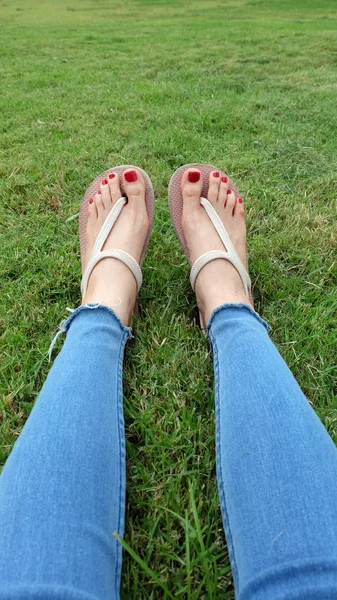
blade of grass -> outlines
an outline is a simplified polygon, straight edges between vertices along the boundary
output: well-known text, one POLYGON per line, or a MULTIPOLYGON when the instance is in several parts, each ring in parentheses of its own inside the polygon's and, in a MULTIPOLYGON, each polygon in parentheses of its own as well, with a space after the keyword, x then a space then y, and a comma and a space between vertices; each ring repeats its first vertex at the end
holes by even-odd
MULTIPOLYGON (((204 545, 200 522, 198 515, 193 489, 191 481, 189 484, 190 500, 193 514, 199 542, 201 550, 203 555, 206 554, 206 549, 204 545)), ((204 555, 201 562, 202 563, 205 575, 206 586, 209 594, 209 599, 213 598, 213 590, 208 563, 204 555)))
POLYGON ((152 570, 148 566, 129 545, 125 540, 124 540, 115 532, 113 534, 123 547, 132 557, 146 573, 150 577, 159 585, 166 595, 170 600, 174 600, 174 596, 170 593, 166 585, 161 580, 159 576, 152 570))

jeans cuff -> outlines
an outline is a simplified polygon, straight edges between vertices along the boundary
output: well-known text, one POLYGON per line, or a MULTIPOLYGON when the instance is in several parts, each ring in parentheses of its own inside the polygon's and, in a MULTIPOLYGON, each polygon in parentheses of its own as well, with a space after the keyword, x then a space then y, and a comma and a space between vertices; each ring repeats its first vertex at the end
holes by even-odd
POLYGON ((64 321, 63 326, 63 331, 67 332, 72 322, 81 312, 91 310, 97 310, 104 311, 110 314, 117 321, 121 328, 123 332, 128 333, 128 337, 132 337, 132 331, 130 327, 126 327, 118 316, 113 309, 103 304, 96 303, 92 304, 82 305, 72 311, 72 314, 64 321))
POLYGON ((222 313, 225 318, 226 310, 231 309, 237 309, 249 313, 256 318, 259 323, 263 325, 267 332, 269 332, 269 326, 258 314, 252 307, 247 304, 243 303, 225 303, 214 310, 211 315, 206 329, 209 336, 211 326, 215 318, 218 313, 222 313))

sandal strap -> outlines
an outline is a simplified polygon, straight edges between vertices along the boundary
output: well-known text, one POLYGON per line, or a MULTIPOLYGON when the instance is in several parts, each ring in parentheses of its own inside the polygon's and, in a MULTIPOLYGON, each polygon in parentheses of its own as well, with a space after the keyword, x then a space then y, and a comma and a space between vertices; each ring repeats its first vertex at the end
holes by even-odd
POLYGON ((82 278, 81 287, 82 297, 84 297, 86 292, 88 282, 91 274, 96 265, 103 259, 108 258, 114 258, 119 260, 125 264, 130 270, 134 276, 137 284, 137 294, 142 284, 142 272, 140 267, 136 260, 132 256, 126 252, 122 250, 118 249, 113 249, 111 250, 105 250, 100 252, 95 256, 91 257, 86 268, 82 278))
POLYGON ((94 244, 87 266, 83 274, 81 284, 81 289, 82 297, 84 297, 86 292, 89 279, 92 272, 98 262, 105 258, 116 258, 125 264, 130 270, 134 276, 137 284, 137 294, 142 284, 142 274, 140 266, 132 256, 126 252, 118 249, 107 250, 101 251, 114 225, 127 201, 127 197, 121 197, 113 207, 106 218, 94 244))
POLYGON ((196 260, 191 270, 190 280, 193 291, 194 290, 197 277, 204 266, 210 262, 217 259, 224 259, 231 262, 241 277, 245 292, 248 298, 251 290, 251 281, 247 271, 234 247, 229 235, 218 214, 209 201, 205 198, 201 198, 200 203, 204 208, 206 212, 213 224, 227 251, 213 250, 205 253, 196 260))
POLYGON ((105 220, 99 233, 94 244, 90 257, 90 259, 98 254, 102 249, 108 237, 124 206, 127 202, 127 197, 121 197, 112 208, 109 213, 105 220))
POLYGON ((242 273, 241 274, 242 263, 240 259, 237 259, 228 252, 217 250, 213 250, 205 253, 198 258, 195 262, 191 270, 190 277, 191 286, 194 292, 195 290, 195 282, 202 268, 210 262, 217 259, 224 259, 230 262, 235 268, 238 272, 242 280, 246 295, 248 296, 249 290, 247 283, 242 273))

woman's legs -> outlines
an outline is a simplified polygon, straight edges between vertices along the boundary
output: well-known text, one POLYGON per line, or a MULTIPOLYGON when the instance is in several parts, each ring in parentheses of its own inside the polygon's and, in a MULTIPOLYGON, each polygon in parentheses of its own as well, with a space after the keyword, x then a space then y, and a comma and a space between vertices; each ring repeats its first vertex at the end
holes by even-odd
MULTIPOLYGON (((213 349, 216 386, 217 464, 221 505, 237 594, 239 600, 320 600, 337 597, 337 450, 270 339, 265 325, 248 304, 240 277, 231 264, 224 260, 216 260, 202 268, 196 282, 197 301, 208 327, 213 349)), ((202 180, 197 169, 188 169, 182 180, 183 200, 183 228, 193 263, 201 253, 224 247, 200 203, 202 180)), ((234 193, 227 193, 229 181, 220 178, 218 171, 210 174, 208 198, 223 222, 242 261, 247 268, 244 214, 243 202, 235 201, 234 193)))
POLYGON ((248 306, 227 304, 215 310, 209 322, 209 333, 213 349, 216 387, 217 467, 220 500, 237 595, 240 600, 291 599, 305 600, 337 598, 337 452, 336 447, 300 389, 290 371, 270 339, 263 322, 248 306))
POLYGON ((0 511, 1 533, 0 556, 0 599, 24 598, 105 599, 118 598, 121 567, 121 547, 113 534, 123 535, 125 492, 125 452, 122 398, 122 367, 124 346, 130 332, 109 308, 81 308, 70 317, 70 326, 64 346, 52 368, 29 418, 6 464, 0 479, 0 511))
MULTIPOLYGON (((118 260, 107 258, 98 263, 90 278, 83 304, 67 321, 66 327, 69 331, 63 348, 52 368, 29 418, 6 464, 0 479, 0 598, 6 600, 23 599, 101 600, 118 598, 121 567, 121 547, 113 533, 123 534, 125 496, 125 449, 122 402, 122 370, 124 346, 130 333, 129 324, 136 294, 136 282, 128 268, 118 260)), ((145 204, 145 186, 141 173, 127 168, 123 175, 124 187, 128 201, 105 243, 104 249, 119 248, 129 253, 139 262, 148 231, 148 222, 145 204)), ((88 218, 86 242, 87 260, 104 220, 114 204, 121 196, 119 177, 116 175, 102 182, 99 192, 88 206, 88 218)))

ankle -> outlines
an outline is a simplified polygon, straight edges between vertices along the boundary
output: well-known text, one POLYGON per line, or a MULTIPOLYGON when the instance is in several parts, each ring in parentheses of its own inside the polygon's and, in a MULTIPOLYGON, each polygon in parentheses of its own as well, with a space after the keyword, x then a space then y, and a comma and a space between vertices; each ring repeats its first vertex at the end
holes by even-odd
POLYGON ((82 305, 91 304, 102 304, 113 309, 125 326, 130 326, 137 293, 137 287, 135 279, 130 270, 122 263, 114 259, 106 259, 97 265, 90 278, 86 293, 82 300, 82 305), (114 261, 114 274, 112 278, 111 274, 111 266, 110 261, 114 261))
POLYGON ((223 294, 219 294, 215 296, 210 299, 205 303, 199 300, 197 295, 197 301, 199 309, 203 317, 206 326, 214 310, 223 305, 224 304, 247 304, 251 306, 249 299, 243 294, 228 293, 224 292, 223 294))
POLYGON ((207 324, 211 315, 214 310, 223 304, 228 303, 243 303, 251 305, 250 299, 246 296, 241 278, 231 265, 224 260, 220 266, 215 264, 221 261, 214 261, 213 263, 209 263, 200 273, 196 281, 195 289, 197 302, 199 309, 203 316, 205 325, 207 324))
POLYGON ((122 322, 126 327, 130 327, 132 320, 132 316, 134 304, 130 305, 130 303, 126 302, 115 294, 113 295, 107 293, 103 294, 96 293, 94 291, 91 293, 88 292, 82 301, 82 305, 95 304, 99 304, 105 306, 107 306, 113 310, 122 322))

